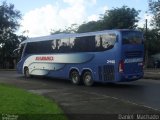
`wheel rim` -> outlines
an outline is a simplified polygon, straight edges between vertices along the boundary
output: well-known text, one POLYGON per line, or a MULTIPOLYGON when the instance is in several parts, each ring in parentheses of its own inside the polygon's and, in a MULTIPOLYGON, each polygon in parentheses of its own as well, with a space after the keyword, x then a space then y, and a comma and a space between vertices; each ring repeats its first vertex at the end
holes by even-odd
POLYGON ((90 83, 92 79, 90 75, 86 75, 85 78, 86 83, 90 83))
POLYGON ((79 79, 78 74, 77 73, 73 73, 72 76, 72 82, 74 83, 78 83, 79 79))
POLYGON ((93 82, 92 77, 90 73, 86 74, 84 77, 84 81, 85 85, 90 86, 94 83, 93 82))

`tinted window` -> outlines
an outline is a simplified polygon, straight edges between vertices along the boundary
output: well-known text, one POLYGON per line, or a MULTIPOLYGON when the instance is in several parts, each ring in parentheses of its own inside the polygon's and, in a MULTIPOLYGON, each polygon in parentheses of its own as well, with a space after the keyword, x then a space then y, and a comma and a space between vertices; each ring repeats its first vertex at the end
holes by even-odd
POLYGON ((51 46, 52 50, 51 53, 66 53, 70 51, 70 49, 69 38, 64 38, 66 39, 58 39, 54 40, 51 42, 51 46))
POLYGON ((114 34, 101 34, 103 35, 90 36, 78 37, 72 38, 58 39, 46 41, 35 42, 31 42, 27 43, 26 49, 25 52, 27 54, 33 54, 56 53, 63 53, 80 52, 95 52, 104 51, 112 48, 114 45, 116 41, 116 35, 114 34))
POLYGON ((27 54, 32 54, 47 53, 51 53, 52 51, 52 47, 51 49, 52 45, 51 47, 52 41, 42 41, 40 42, 31 42, 27 43, 26 49, 25 52, 27 54))
POLYGON ((26 53, 31 54, 39 52, 38 51, 38 44, 37 46, 36 42, 32 42, 34 43, 28 43, 26 47, 26 53))
POLYGON ((104 35, 99 35, 95 36, 96 46, 97 51, 102 51, 110 49, 113 47, 116 41, 116 35, 114 34, 102 34, 104 35))
POLYGON ((95 36, 88 36, 84 37, 78 37, 75 39, 75 43, 72 51, 77 52, 90 52, 94 51, 95 47, 95 36))
POLYGON ((122 32, 122 43, 125 44, 142 44, 143 37, 141 32, 131 31, 126 31, 122 32))

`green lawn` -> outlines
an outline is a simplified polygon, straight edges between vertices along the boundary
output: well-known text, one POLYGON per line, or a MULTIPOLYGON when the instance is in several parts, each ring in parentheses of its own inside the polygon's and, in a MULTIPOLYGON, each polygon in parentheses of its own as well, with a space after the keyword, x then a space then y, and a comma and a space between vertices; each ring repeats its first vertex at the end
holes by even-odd
POLYGON ((18 115, 18 120, 24 119, 31 120, 52 120, 67 120, 66 116, 64 115, 62 110, 60 109, 56 103, 51 100, 47 99, 42 96, 30 93, 24 90, 16 88, 16 87, 10 85, 0 84, 0 116, 6 116, 7 114, 12 115, 18 115))

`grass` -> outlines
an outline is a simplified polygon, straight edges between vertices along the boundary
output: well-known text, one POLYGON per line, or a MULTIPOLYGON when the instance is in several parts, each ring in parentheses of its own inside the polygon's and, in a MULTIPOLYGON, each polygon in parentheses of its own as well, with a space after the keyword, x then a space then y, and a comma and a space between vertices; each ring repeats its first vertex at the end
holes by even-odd
POLYGON ((54 101, 45 98, 45 97, 30 93, 26 91, 15 87, 10 85, 0 84, 0 113, 2 117, 4 117, 8 115, 18 115, 18 118, 21 120, 21 119, 28 120, 67 120, 67 119, 63 112, 54 101))

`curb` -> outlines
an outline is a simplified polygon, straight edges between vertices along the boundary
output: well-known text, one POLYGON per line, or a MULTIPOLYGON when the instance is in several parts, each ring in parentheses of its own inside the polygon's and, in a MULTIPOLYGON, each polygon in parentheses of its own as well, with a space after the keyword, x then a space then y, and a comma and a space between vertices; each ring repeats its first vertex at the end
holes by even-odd
POLYGON ((160 76, 154 77, 156 76, 152 77, 154 76, 145 76, 142 78, 147 79, 151 79, 156 80, 160 80, 160 76))
POLYGON ((16 69, 0 69, 0 71, 16 71, 16 69))

